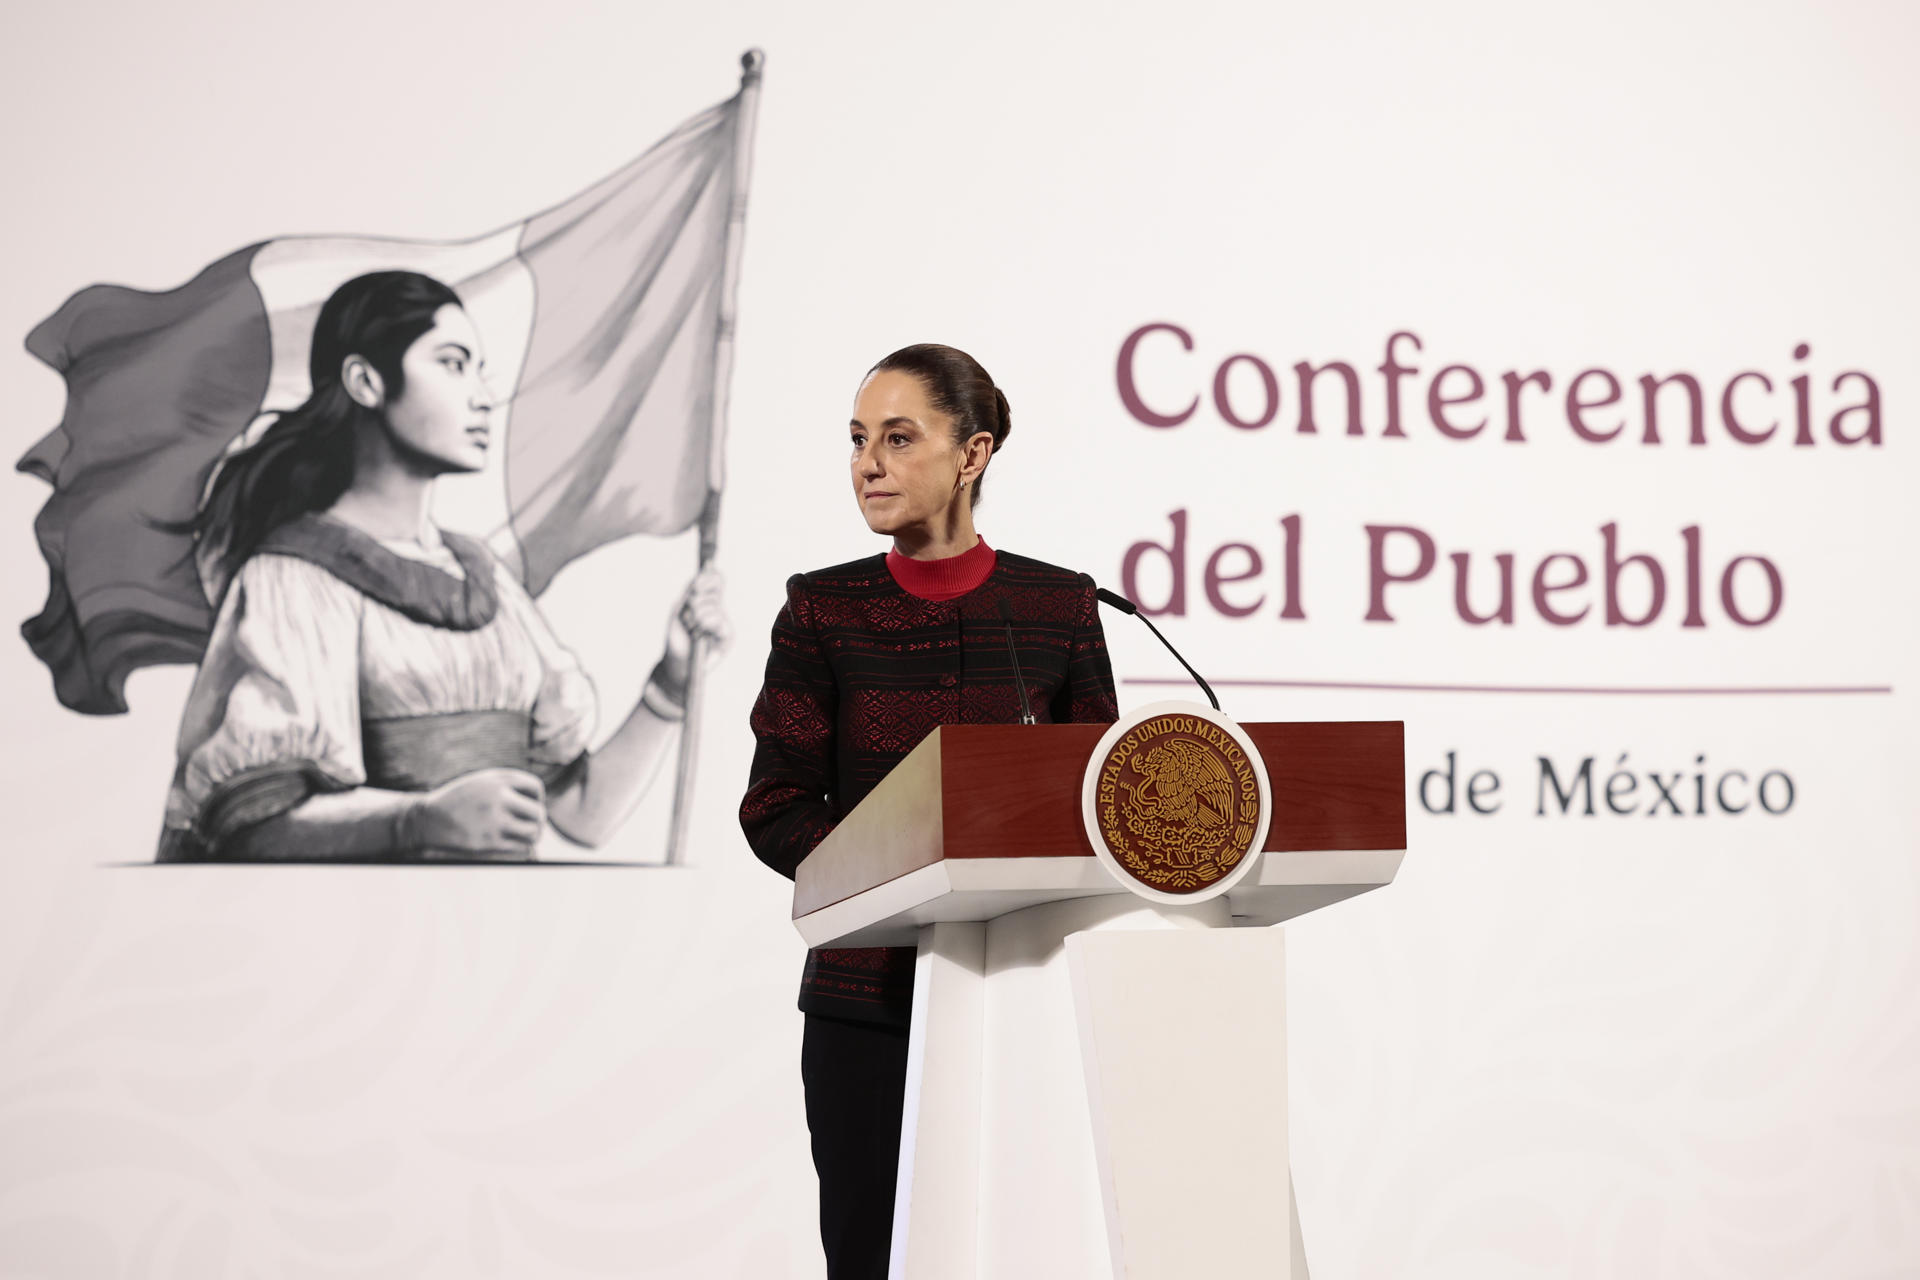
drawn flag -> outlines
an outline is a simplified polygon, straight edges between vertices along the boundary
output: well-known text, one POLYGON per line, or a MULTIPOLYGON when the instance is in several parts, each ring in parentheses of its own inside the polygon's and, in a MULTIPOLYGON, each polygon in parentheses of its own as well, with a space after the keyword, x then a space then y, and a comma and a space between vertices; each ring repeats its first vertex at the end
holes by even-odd
POLYGON ((736 96, 690 119, 637 160, 561 205, 488 235, 451 244, 337 236, 272 239, 233 253, 169 293, 100 284, 80 291, 28 335, 27 349, 66 379, 64 419, 17 464, 54 487, 34 526, 51 577, 47 606, 21 628, 65 706, 95 715, 125 712, 124 680, 140 666, 200 660, 213 616, 181 525, 190 520, 220 457, 308 395, 307 355, 319 307, 339 284, 366 271, 401 268, 432 274, 457 289, 486 344, 497 428, 504 428, 506 540, 494 542, 537 595, 569 560, 627 534, 678 534, 714 509, 731 328, 731 295, 744 181, 742 143, 759 79, 756 53, 736 96))

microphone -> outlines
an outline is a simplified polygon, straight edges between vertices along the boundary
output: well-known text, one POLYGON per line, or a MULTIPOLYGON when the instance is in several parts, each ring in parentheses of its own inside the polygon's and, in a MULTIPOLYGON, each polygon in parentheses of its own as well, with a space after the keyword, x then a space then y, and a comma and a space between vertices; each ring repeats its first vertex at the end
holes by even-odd
POLYGON ((1216 712, 1221 710, 1218 700, 1210 686, 1171 644, 1145 614, 1141 612, 1136 604, 1125 597, 1104 587, 1096 587, 1096 594, 1100 601, 1126 614, 1138 617, 1180 663, 1205 694, 1216 712))
POLYGON ((1028 694, 1014 644, 1012 612, 1006 598, 997 599, 997 611, 1004 625, 1007 648, 1015 679, 1021 712, 1020 724, 1033 725, 1036 721, 1031 709, 1028 694))

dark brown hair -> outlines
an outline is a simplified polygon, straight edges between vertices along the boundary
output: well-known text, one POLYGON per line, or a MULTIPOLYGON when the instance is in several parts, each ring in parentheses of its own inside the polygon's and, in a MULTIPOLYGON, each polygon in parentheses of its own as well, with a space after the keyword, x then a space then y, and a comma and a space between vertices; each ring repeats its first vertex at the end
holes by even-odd
POLYGON ((349 397, 341 381, 344 360, 355 353, 365 358, 381 376, 389 404, 404 393, 403 355, 410 345, 432 327, 439 308, 462 301, 450 287, 431 277, 411 271, 384 271, 361 275, 339 286, 319 310, 309 355, 311 394, 301 406, 282 412, 256 442, 224 460, 190 529, 216 554, 220 581, 229 581, 269 532, 296 517, 331 506, 354 479, 354 427, 365 416, 383 411, 364 409, 349 397))
MULTIPOLYGON (((915 344, 895 351, 874 365, 867 376, 883 371, 899 371, 916 377, 925 389, 932 407, 954 419, 953 438, 958 446, 978 432, 987 432, 992 438, 992 452, 997 453, 1012 430, 1007 399, 984 368, 970 354, 941 344, 915 344)), ((975 479, 970 491, 970 503, 977 505, 984 476, 975 479)))

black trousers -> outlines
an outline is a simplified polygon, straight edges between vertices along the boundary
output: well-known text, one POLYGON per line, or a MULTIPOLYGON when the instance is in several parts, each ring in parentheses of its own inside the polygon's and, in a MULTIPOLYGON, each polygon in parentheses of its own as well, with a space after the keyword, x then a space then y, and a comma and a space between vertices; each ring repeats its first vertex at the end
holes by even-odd
POLYGON ((801 1066, 812 1152, 820 1186, 820 1227, 829 1280, 886 1280, 889 1255, 908 1047, 908 1028, 853 1022, 810 1014, 805 1017, 801 1066))

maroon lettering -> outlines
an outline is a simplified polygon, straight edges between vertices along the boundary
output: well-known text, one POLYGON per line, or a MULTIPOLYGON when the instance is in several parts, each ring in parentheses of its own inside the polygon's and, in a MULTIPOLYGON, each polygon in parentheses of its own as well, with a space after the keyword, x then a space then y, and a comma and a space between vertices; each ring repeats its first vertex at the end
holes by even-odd
POLYGON ((1279 389, 1274 371, 1262 360, 1253 354, 1239 353, 1225 359, 1216 370, 1212 386, 1214 403, 1222 419, 1236 427, 1249 430, 1263 428, 1273 421, 1279 410, 1279 389), (1230 374, 1234 364, 1245 361, 1249 363, 1259 376, 1264 392, 1264 408, 1258 417, 1243 420, 1233 409, 1229 395, 1230 374))
POLYGON ((1748 627, 1763 626, 1779 614, 1784 602, 1784 587, 1782 578, 1776 567, 1764 556, 1743 555, 1732 559, 1723 573, 1720 586, 1721 603, 1726 612, 1735 622, 1748 627), (1735 588, 1735 581, 1740 565, 1751 562, 1757 564, 1765 574, 1769 585, 1769 606, 1764 614, 1756 618, 1752 618, 1743 613, 1738 606, 1735 588))
POLYGON ((1176 335, 1185 351, 1194 350, 1193 339, 1187 331, 1175 324, 1156 322, 1140 326, 1125 339, 1119 350, 1116 371, 1116 384, 1123 405, 1136 420, 1150 427, 1169 428, 1181 425, 1193 416, 1199 404, 1197 393, 1184 410, 1174 414, 1161 414, 1148 407, 1139 393, 1134 369, 1137 347, 1148 334, 1165 331, 1176 335))
POLYGON ((1382 374, 1386 384, 1387 419, 1382 438, 1395 437, 1404 438, 1400 415, 1399 382, 1402 377, 1418 371, 1415 367, 1399 365, 1395 353, 1396 343, 1403 338, 1410 340, 1416 352, 1423 349, 1422 341, 1410 331, 1396 331, 1387 338, 1384 360, 1377 370, 1382 374))
POLYGON ((1208 601, 1217 612, 1230 617, 1243 617, 1255 613, 1264 604, 1265 594, 1259 596, 1247 604, 1237 605, 1227 600, 1222 589, 1225 584, 1243 581, 1258 576, 1263 569, 1263 560, 1256 548, 1246 543, 1230 542, 1219 547, 1208 557, 1203 574, 1204 589, 1208 601), (1239 552, 1245 559, 1245 567, 1238 572, 1228 572, 1222 568, 1222 562, 1229 552, 1239 552))
POLYGON ((1450 365, 1438 371, 1429 387, 1428 406, 1430 420, 1437 430, 1452 439, 1470 439, 1486 427, 1487 420, 1485 416, 1470 426, 1457 426, 1448 420, 1445 410, 1448 406, 1470 404, 1479 400, 1484 392, 1484 384, 1476 370, 1464 365, 1450 365), (1443 391, 1443 385, 1450 374, 1463 373, 1469 378, 1470 389, 1465 394, 1450 396, 1443 391))
POLYGON ((1691 375, 1683 372, 1657 379, 1651 375, 1642 376, 1639 380, 1643 392, 1644 420, 1642 444, 1660 444, 1658 425, 1658 391, 1664 386, 1677 384, 1687 390, 1689 409, 1689 439, 1691 444, 1698 446, 1706 444, 1702 392, 1699 382, 1691 375))
POLYGON ((1721 400, 1721 413, 1723 424, 1733 438, 1745 444, 1761 444, 1773 435, 1779 425, 1777 419, 1762 431, 1748 431, 1735 415, 1734 402, 1735 393, 1739 383, 1749 378, 1758 380, 1769 394, 1773 389, 1773 384, 1767 376, 1757 371, 1744 371, 1731 378, 1725 387, 1721 400))
POLYGON ((1503 374, 1506 389, 1507 425, 1505 441, 1525 443, 1525 438, 1521 424, 1520 392, 1522 387, 1537 383, 1543 393, 1550 391, 1552 384, 1550 375, 1545 370, 1537 370, 1523 377, 1512 371, 1503 374))
POLYGON ((1360 393, 1358 376, 1352 366, 1344 362, 1333 361, 1316 368, 1307 362, 1303 361, 1292 366, 1298 381, 1300 406, 1297 431, 1303 434, 1316 434, 1317 428, 1314 411, 1313 390, 1315 381, 1320 374, 1331 371, 1339 373, 1345 385, 1346 399, 1346 434, 1354 436, 1364 435, 1361 419, 1360 393))
POLYGON ((1836 376, 1833 385, 1834 393, 1840 392, 1842 383, 1849 378, 1859 378, 1864 385, 1867 398, 1860 404, 1848 406, 1836 412, 1829 423, 1829 435, 1837 443, 1851 445, 1865 442, 1873 446, 1881 445, 1880 393, 1876 382, 1871 376, 1859 371, 1848 371, 1836 376), (1841 424, 1846 415, 1863 412, 1866 416, 1866 424, 1859 435, 1849 435, 1842 431, 1841 424))
POLYGON ((1549 598, 1552 593, 1574 589, 1586 583, 1589 575, 1584 562, 1572 554, 1554 553, 1545 557, 1538 566, 1533 577, 1532 596, 1536 610, 1550 625, 1569 626, 1580 621, 1590 611, 1590 606, 1583 605, 1577 614, 1563 614, 1552 607, 1549 598), (1548 581, 1549 569, 1560 559, 1570 562, 1574 570, 1574 576, 1566 582, 1552 583, 1548 581))
POLYGON ((1602 526, 1605 624, 1609 626, 1643 627, 1649 624, 1658 617, 1664 605, 1666 589, 1664 570, 1652 556, 1644 554, 1631 554, 1623 560, 1618 555, 1617 526, 1610 522, 1602 526), (1637 618, 1628 616, 1620 606, 1618 598, 1618 585, 1622 568, 1637 564, 1646 570, 1649 586, 1649 601, 1645 612, 1637 618))
POLYGON ((1505 625, 1512 625, 1514 621, 1513 574, 1514 556, 1510 553, 1498 553, 1494 558, 1499 571, 1499 604, 1493 613, 1483 615, 1475 613, 1469 604, 1469 554, 1460 552, 1451 554, 1454 570, 1456 611, 1463 621, 1473 625, 1482 625, 1497 621, 1505 625))
POLYGON ((1370 605, 1364 620, 1391 622, 1395 620, 1386 607, 1385 594, 1389 584, 1412 582, 1424 578, 1434 568, 1437 552, 1432 538, 1424 532, 1411 526, 1386 526, 1366 525, 1365 529, 1369 539, 1369 575, 1370 605), (1386 541, 1394 534, 1405 535, 1413 540, 1418 549, 1418 566, 1409 573, 1399 574, 1389 573, 1386 566, 1386 541))
MULTIPOLYGON (((1809 379, 1804 373, 1790 380, 1795 392, 1796 420, 1795 447, 1814 445, 1811 426, 1809 379)), ((1794 349, 1794 359, 1803 360, 1810 354, 1810 345, 1803 342, 1794 349)))
POLYGON ((1184 508, 1172 512, 1169 517, 1173 532, 1171 543, 1162 545, 1147 539, 1133 543, 1124 554, 1121 573, 1123 593, 1137 604, 1142 613, 1154 616, 1186 616, 1185 588, 1187 520, 1187 512, 1184 508), (1157 607, 1147 603, 1141 592, 1138 575, 1142 560, 1150 553, 1165 557, 1169 565, 1171 585, 1165 603, 1157 607))
POLYGON ((1577 375, 1567 388, 1566 409, 1569 424, 1580 437, 1594 443, 1604 443, 1619 435, 1624 428, 1624 422, 1617 423, 1608 431, 1597 431, 1587 426, 1584 415, 1587 410, 1605 407, 1617 403, 1621 398, 1620 384, 1612 373, 1604 369, 1590 368, 1577 375), (1608 390, 1603 398, 1589 401, 1583 397, 1581 389, 1586 380, 1596 376, 1605 380, 1608 390))
POLYGON ((1304 620, 1306 616, 1301 604, 1301 562, 1302 520, 1298 514, 1291 514, 1280 521, 1284 534, 1284 606, 1279 616, 1285 620, 1304 620))
POLYGON ((1682 536, 1685 546, 1687 611, 1681 626, 1691 628, 1705 627, 1705 622, 1702 611, 1701 588, 1702 568, 1701 530, 1696 524, 1681 529, 1682 536))

